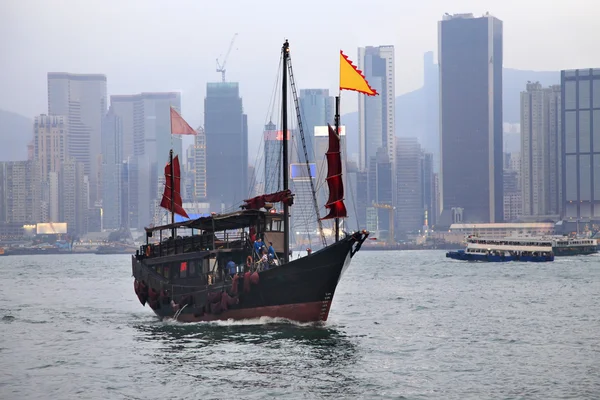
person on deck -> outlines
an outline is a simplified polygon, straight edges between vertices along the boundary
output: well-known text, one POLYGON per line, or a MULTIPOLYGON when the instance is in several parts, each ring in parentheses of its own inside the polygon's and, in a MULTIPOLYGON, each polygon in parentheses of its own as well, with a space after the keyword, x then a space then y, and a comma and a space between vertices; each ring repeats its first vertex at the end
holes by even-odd
POLYGON ((276 258, 276 254, 274 249, 273 247, 273 243, 271 242, 269 242, 268 252, 269 256, 270 256, 274 259, 276 258))
POLYGON ((227 262, 226 267, 226 269, 232 277, 235 275, 236 271, 236 265, 231 259, 227 262))
POLYGON ((255 242, 254 243, 254 251, 257 258, 260 258, 262 252, 261 250, 263 246, 263 244, 261 240, 261 238, 257 238, 255 242))

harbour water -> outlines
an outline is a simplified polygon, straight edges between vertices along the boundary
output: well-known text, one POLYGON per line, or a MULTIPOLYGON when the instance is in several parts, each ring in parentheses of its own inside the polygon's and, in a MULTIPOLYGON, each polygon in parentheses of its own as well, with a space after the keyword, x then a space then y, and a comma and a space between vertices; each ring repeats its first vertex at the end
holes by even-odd
POLYGON ((148 307, 142 307, 133 291, 129 256, 64 255, 0 257, 0 399, 311 399, 316 398, 381 399, 600 399, 600 255, 559 258, 550 263, 468 263, 445 259, 444 251, 360 251, 338 287, 327 323, 319 325, 273 320, 186 324, 158 321, 148 307))

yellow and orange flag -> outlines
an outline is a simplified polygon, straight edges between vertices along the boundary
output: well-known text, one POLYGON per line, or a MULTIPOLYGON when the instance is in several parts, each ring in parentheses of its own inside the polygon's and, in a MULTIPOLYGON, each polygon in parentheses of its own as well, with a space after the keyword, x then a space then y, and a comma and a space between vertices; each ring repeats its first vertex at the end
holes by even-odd
POLYGON ((344 51, 340 51, 340 90, 353 90, 371 96, 378 95, 377 91, 371 87, 363 75, 361 71, 357 69, 343 52, 344 51))
POLYGON ((171 130, 171 134, 176 135, 196 135, 197 133, 181 116, 173 107, 170 108, 171 130))

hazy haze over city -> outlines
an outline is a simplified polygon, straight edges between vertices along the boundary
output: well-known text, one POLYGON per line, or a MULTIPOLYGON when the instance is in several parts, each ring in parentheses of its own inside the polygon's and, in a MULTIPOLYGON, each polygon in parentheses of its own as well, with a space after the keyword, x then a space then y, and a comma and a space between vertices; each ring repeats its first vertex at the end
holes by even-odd
MULTIPOLYGON (((234 33, 239 33, 226 66, 227 80, 239 82, 245 110, 249 117, 250 139, 253 145, 270 112, 269 105, 278 66, 280 46, 284 38, 290 39, 297 83, 300 88, 328 88, 334 93, 337 85, 338 52, 340 48, 355 60, 358 46, 388 44, 396 46, 396 95, 416 89, 423 84, 423 53, 432 49, 437 56, 437 23, 445 13, 472 12, 477 15, 488 11, 504 21, 504 67, 546 71, 600 65, 600 52, 595 52, 595 29, 600 13, 600 5, 592 0, 548 2, 536 0, 475 1, 467 0, 449 2, 438 0, 420 2, 313 0, 280 2, 263 0, 210 2, 191 0, 162 1, 158 0, 24 0, 2 0, 0 16, 0 70, 0 108, 29 117, 47 112, 47 71, 107 74, 108 94, 129 94, 153 91, 182 91, 182 114, 194 126, 204 123, 202 112, 207 82, 220 80, 220 74, 216 72, 215 58, 224 56, 234 33)), ((357 110, 356 94, 346 92, 342 97, 343 113, 357 110)))

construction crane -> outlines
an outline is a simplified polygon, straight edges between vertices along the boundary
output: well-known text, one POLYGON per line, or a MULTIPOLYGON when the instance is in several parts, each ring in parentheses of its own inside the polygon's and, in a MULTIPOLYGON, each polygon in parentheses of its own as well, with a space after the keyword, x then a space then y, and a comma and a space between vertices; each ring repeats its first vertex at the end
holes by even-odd
POLYGON ((225 66, 234 43, 238 33, 235 33, 231 41, 227 52, 224 58, 222 63, 220 63, 218 57, 216 60, 217 67, 216 71, 221 73, 222 75, 222 82, 225 82, 226 80, 225 76, 226 70, 225 66))
POLYGON ((377 208, 383 209, 387 209, 389 213, 389 231, 387 243, 391 245, 395 243, 394 234, 394 213, 395 207, 392 206, 387 204, 372 203, 372 207, 377 208))

